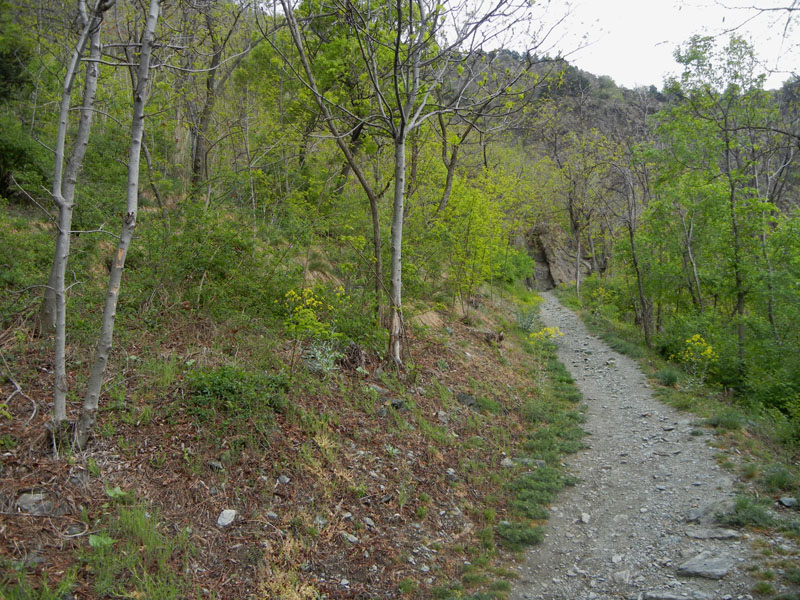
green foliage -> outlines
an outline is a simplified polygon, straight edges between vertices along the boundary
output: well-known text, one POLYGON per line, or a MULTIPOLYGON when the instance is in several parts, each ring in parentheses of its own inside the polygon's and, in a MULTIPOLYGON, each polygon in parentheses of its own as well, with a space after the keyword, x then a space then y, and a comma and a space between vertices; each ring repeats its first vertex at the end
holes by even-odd
POLYGON ((725 515, 718 515, 717 519, 724 524, 731 526, 738 527, 750 526, 758 528, 768 528, 774 526, 776 522, 775 518, 769 510, 770 501, 767 499, 756 500, 747 496, 737 496, 733 513, 725 515))
POLYGON ((725 408, 714 415, 704 420, 703 424, 711 426, 719 429, 732 431, 741 429, 745 424, 745 417, 741 412, 733 408, 725 408))
POLYGON ((246 443, 255 447, 262 447, 268 443, 270 433, 273 427, 273 411, 286 409, 287 404, 284 393, 288 390, 288 378, 282 373, 271 375, 250 372, 235 366, 223 365, 213 369, 201 369, 189 372, 186 379, 190 392, 186 412, 196 417, 200 423, 210 423, 221 429, 218 434, 229 438, 233 432, 243 437, 246 443))
MULTIPOLYGON (((55 586, 51 587, 46 573, 43 574, 38 586, 34 586, 29 579, 21 569, 3 568, 3 573, 0 577, 0 596, 6 600, 62 600, 70 593, 76 584, 76 574, 77 568, 70 569, 55 586)), ((4 566, 1 560, 0 566, 4 566)))
POLYGON ((545 507, 554 501, 558 493, 566 484, 569 480, 556 468, 549 466, 542 466, 529 473, 514 480, 507 488, 513 493, 512 507, 518 515, 533 519, 539 519, 546 518, 546 512, 545 507))
POLYGON ((792 490, 798 486, 798 480, 792 471, 784 465, 780 464, 773 464, 764 470, 761 477, 762 484, 768 492, 774 494, 782 492, 786 492, 792 490))
POLYGON ((678 372, 674 368, 668 367, 664 367, 658 372, 656 376, 660 384, 669 387, 675 387, 678 381, 678 372))
MULTIPOLYGON (((0 246, 0 287, 20 293, 24 288, 40 283, 46 277, 52 257, 53 243, 47 228, 40 223, 31 223, 28 219, 21 217, 14 217, 8 209, 6 200, 0 199, 0 229, 3 233, 3 242, 0 246)), ((11 298, 4 294, 5 301, 0 303, 0 307, 7 309, 16 298, 11 298)))
POLYGON ((126 265, 130 280, 128 292, 122 300, 122 307, 142 317, 142 308, 158 315, 163 309, 177 304, 202 310, 213 317, 224 319, 245 313, 251 317, 269 317, 275 314, 278 303, 301 270, 299 266, 285 263, 287 252, 265 247, 253 233, 241 227, 233 214, 220 210, 203 211, 201 207, 188 205, 176 221, 160 218, 156 212, 143 216, 140 223, 141 237, 132 246, 126 265))
POLYGON ((513 550, 520 550, 527 546, 537 545, 544 539, 544 529, 540 526, 534 526, 523 523, 506 521, 499 523, 495 529, 497 534, 502 540, 507 547, 513 550))
MULTIPOLYGON (((24 130, 18 119, 8 114, 0 114, 0 164, 0 198, 9 198, 13 197, 21 202, 28 202, 22 196, 13 182, 12 177, 19 184, 28 189, 36 189, 45 184, 46 158, 41 147, 31 137, 28 131, 24 130)), ((4 63, 0 58, 0 64, 4 63)))
POLYGON ((151 507, 135 505, 128 507, 122 507, 106 516, 102 523, 102 531, 89 537, 89 548, 84 551, 81 557, 92 577, 92 585, 97 596, 136 594, 157 600, 185 599, 188 589, 182 573, 182 559, 186 559, 191 551, 186 531, 173 538, 161 532, 157 515, 151 507))

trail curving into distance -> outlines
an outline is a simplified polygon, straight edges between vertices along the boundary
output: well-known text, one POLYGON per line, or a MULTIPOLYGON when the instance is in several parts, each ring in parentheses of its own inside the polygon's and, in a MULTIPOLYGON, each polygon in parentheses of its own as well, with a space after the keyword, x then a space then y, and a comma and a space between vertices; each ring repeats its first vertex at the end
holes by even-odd
POLYGON ((564 490, 551 510, 545 541, 528 552, 511 596, 512 600, 595 600, 604 599, 669 600, 691 599, 700 600, 749 599, 753 581, 745 571, 752 561, 749 536, 714 523, 714 515, 729 506, 734 495, 734 479, 715 463, 710 434, 693 425, 693 416, 681 413, 657 401, 636 362, 611 350, 604 342, 590 335, 576 314, 562 306, 553 295, 545 292, 541 315, 546 326, 556 326, 565 334, 559 341, 559 358, 569 370, 583 394, 587 410, 587 449, 568 459, 568 470, 581 482, 564 490))

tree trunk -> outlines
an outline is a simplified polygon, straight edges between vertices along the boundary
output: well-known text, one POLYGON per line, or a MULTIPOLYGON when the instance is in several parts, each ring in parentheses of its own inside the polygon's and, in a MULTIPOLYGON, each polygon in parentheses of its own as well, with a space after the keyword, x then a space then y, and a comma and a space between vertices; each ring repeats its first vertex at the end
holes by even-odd
POLYGON ((97 83, 97 62, 88 63, 83 96, 81 115, 74 145, 64 173, 64 157, 69 117, 70 99, 79 64, 87 42, 91 35, 91 48, 90 53, 93 59, 100 59, 99 34, 99 18, 94 14, 89 18, 86 13, 85 0, 80 0, 79 11, 83 19, 83 28, 67 68, 63 85, 55 154, 52 194, 59 211, 59 232, 54 259, 39 314, 39 331, 44 334, 57 332, 57 301, 59 273, 61 266, 65 271, 66 263, 60 265, 61 261, 66 261, 69 253, 71 220, 75 186, 79 170, 85 153, 93 115, 93 106, 97 83))
POLYGON ((126 207, 122 228, 109 279, 100 333, 92 369, 82 407, 80 419, 76 431, 76 446, 81 449, 85 447, 94 426, 102 383, 112 343, 117 304, 126 255, 132 239, 137 217, 140 156, 144 131, 144 110, 149 78, 150 62, 155 31, 160 9, 160 0, 151 0, 149 12, 141 41, 140 54, 140 62, 137 72, 137 80, 134 96, 128 163, 128 177, 126 207))
POLYGON ((393 216, 391 232, 391 259, 390 290, 391 316, 389 332, 389 355, 396 365, 402 364, 402 338, 403 332, 402 309, 402 243, 404 208, 405 172, 405 132, 401 131, 397 135, 395 142, 395 183, 393 205, 393 216))
POLYGON ((681 210, 680 216, 684 233, 686 256, 691 267, 692 278, 690 281, 690 289, 693 301, 699 312, 703 312, 703 302, 702 291, 696 262, 693 251, 693 243, 694 217, 687 227, 686 218, 681 210))
MULTIPOLYGON (((445 162, 447 170, 445 184, 436 212, 436 216, 443 214, 448 204, 452 190, 454 175, 458 157, 459 146, 455 145, 450 156, 445 162)), ((443 151, 443 159, 446 155, 446 147, 443 151)), ((446 145, 446 141, 442 143, 446 145)))
MULTIPOLYGON (((375 305, 375 315, 377 324, 382 324, 383 314, 382 308, 383 280, 382 255, 382 238, 380 228, 380 215, 379 211, 378 198, 372 194, 368 194, 371 216, 373 239, 374 277, 375 305)), ((376 162, 376 181, 377 183, 380 171, 376 162)))
POLYGON ((641 309, 641 317, 645 342, 648 348, 652 347, 652 330, 653 326, 652 311, 652 304, 646 296, 644 291, 643 278, 639 264, 635 241, 635 230, 630 220, 628 224, 629 239, 631 246, 632 259, 637 280, 637 287, 641 309))
POLYGON ((580 300, 581 286, 581 255, 582 249, 580 236, 579 232, 576 236, 576 241, 577 245, 575 265, 576 287, 576 294, 580 300))
POLYGON ((54 401, 53 418, 55 432, 62 432, 66 419, 66 397, 68 389, 66 369, 66 293, 65 278, 70 249, 74 194, 79 170, 86 152, 92 121, 99 69, 97 62, 90 62, 87 66, 80 119, 71 154, 63 171, 64 151, 71 94, 78 68, 87 40, 91 36, 90 56, 95 61, 100 58, 100 14, 110 6, 100 4, 91 17, 87 15, 85 2, 81 1, 79 7, 83 23, 83 28, 65 75, 60 112, 52 190, 54 200, 59 210, 59 223, 55 254, 48 283, 40 312, 40 327, 42 332, 55 332, 54 349, 54 401))

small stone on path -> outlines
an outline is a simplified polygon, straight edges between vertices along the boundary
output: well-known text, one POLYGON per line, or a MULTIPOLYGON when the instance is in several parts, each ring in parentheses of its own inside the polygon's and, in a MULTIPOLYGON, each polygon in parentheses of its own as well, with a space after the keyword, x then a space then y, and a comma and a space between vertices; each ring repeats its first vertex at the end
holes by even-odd
POLYGON ((686 535, 691 538, 698 539, 730 539, 739 538, 741 534, 733 529, 715 528, 689 527, 686 531, 686 535))
POLYGON ((226 509, 221 512, 217 520, 217 525, 220 527, 226 527, 233 523, 237 515, 237 511, 232 509, 226 509))
POLYGON ((702 524, 709 524, 715 522, 718 515, 727 515, 732 514, 735 509, 735 502, 730 499, 726 499, 707 504, 689 511, 686 519, 690 522, 698 522, 702 524))
POLYGON ((705 551, 682 564, 678 568, 678 575, 685 576, 693 576, 714 579, 720 579, 727 575, 730 570, 733 566, 731 559, 726 556, 714 556, 711 552, 705 551))

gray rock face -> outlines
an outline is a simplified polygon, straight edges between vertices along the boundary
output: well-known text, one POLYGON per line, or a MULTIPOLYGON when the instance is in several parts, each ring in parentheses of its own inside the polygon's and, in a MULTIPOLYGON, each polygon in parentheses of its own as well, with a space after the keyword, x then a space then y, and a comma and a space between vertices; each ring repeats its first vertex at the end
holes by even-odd
MULTIPOLYGON (((543 263, 543 269, 536 269, 537 285, 540 289, 549 289, 548 282, 557 285, 570 282, 575 280, 575 256, 576 250, 568 235, 560 229, 554 227, 549 230, 537 231, 535 247, 539 249, 540 253, 537 261, 537 267, 543 263)), ((580 260, 580 266, 583 277, 590 272, 590 265, 584 260, 580 260)))
POLYGON ((727 556, 724 555, 714 556, 711 552, 705 551, 682 564, 678 568, 678 575, 693 577, 700 577, 712 579, 720 579, 726 576, 733 567, 733 561, 727 556))
POLYGON ((229 526, 233 523, 237 515, 237 511, 232 509, 226 509, 221 512, 217 520, 217 525, 222 528, 229 526))

